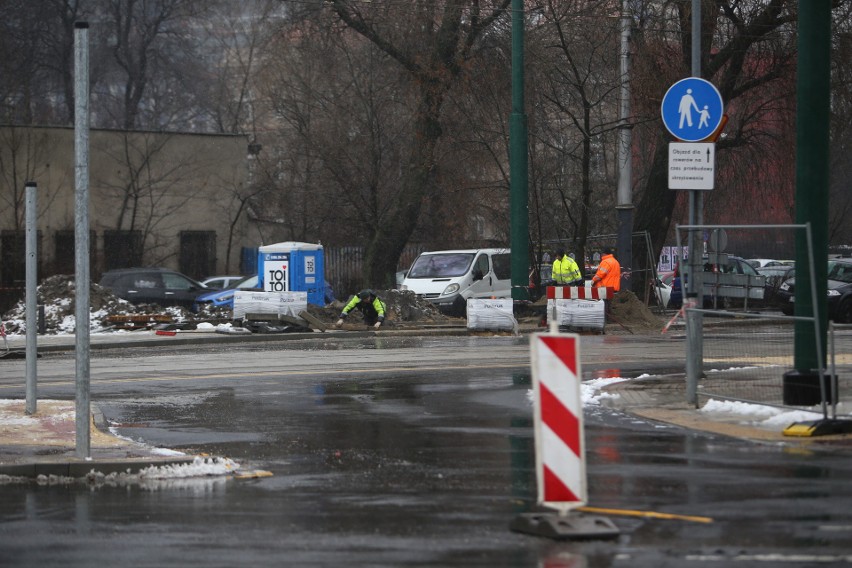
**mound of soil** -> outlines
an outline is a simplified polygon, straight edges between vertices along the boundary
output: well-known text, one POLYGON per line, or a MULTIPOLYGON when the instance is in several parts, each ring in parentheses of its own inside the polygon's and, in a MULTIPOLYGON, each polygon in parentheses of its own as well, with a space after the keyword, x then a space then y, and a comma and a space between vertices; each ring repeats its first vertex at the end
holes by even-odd
MULTIPOLYGON (((658 331, 662 329, 663 323, 660 317, 656 315, 631 291, 626 290, 615 293, 610 305, 610 316, 608 322, 623 326, 632 331, 640 330, 645 331, 658 331)), ((615 326, 607 326, 608 333, 615 326)))
MULTIPOLYGON (((57 275, 45 279, 37 288, 36 301, 39 306, 43 306, 45 330, 47 334, 64 333, 73 333, 75 327, 76 293, 76 284, 73 276, 57 275)), ((116 296, 106 289, 93 283, 90 288, 90 307, 92 331, 102 331, 107 317, 111 315, 131 315, 139 313, 141 306, 136 306, 116 296)), ((2 318, 7 330, 11 333, 25 333, 26 305, 24 298, 12 307, 2 318)))
MULTIPOLYGON (((119 298, 107 289, 93 283, 90 289, 91 331, 96 332, 105 331, 117 326, 116 320, 124 316, 151 316, 152 320, 191 325, 203 322, 229 322, 232 317, 231 309, 205 308, 197 314, 183 308, 152 305, 136 305, 119 298)), ((37 303, 44 307, 45 334, 73 333, 75 325, 75 282, 73 276, 57 275, 45 279, 37 289, 37 303)), ((446 316, 431 303, 406 290, 376 290, 376 294, 386 303, 386 326, 398 326, 458 323, 459 319, 446 316)), ((655 332, 661 330, 664 322, 641 302, 633 292, 623 291, 616 294, 611 304, 606 333, 630 333, 655 332)), ((25 332, 25 301, 23 299, 1 318, 8 332, 20 334, 25 332)), ((323 323, 332 324, 338 319, 345 302, 336 301, 324 307, 309 305, 307 310, 323 323)), ((520 321, 536 322, 542 318, 546 299, 542 299, 525 311, 519 307, 515 316, 520 321)), ((358 309, 350 313, 347 324, 360 324, 363 319, 358 309)))
MULTIPOLYGON (((135 305, 114 295, 110 290, 93 283, 90 288, 91 331, 96 332, 104 331, 116 326, 116 319, 125 316, 151 315, 153 320, 184 324, 207 322, 226 322, 232 319, 232 311, 227 309, 205 307, 197 314, 181 307, 163 307, 155 305, 135 305)), ((75 326, 75 310, 76 284, 73 276, 57 275, 45 279, 37 288, 37 304, 44 306, 45 334, 73 333, 75 326)), ((392 289, 375 292, 387 305, 386 319, 389 324, 406 322, 417 323, 427 323, 444 322, 450 319, 435 308, 433 304, 416 296, 413 292, 392 289)), ((26 325, 26 308, 24 298, 2 317, 7 331, 14 334, 24 334, 26 325)), ((308 311, 322 322, 333 323, 338 319, 345 302, 335 302, 324 307, 309 304, 308 311)), ((355 323, 362 320, 359 310, 354 310, 349 317, 350 322, 355 323)))
MULTIPOLYGON (((386 304, 386 324, 401 323, 435 323, 448 322, 452 320, 437 309, 432 303, 417 296, 414 292, 406 290, 388 289, 390 290, 375 290, 375 294, 386 304)), ((308 311, 323 322, 333 323, 338 319, 348 300, 344 301, 336 301, 324 307, 309 305, 308 311)), ((361 322, 363 319, 359 310, 355 309, 350 312, 348 319, 349 323, 361 322)))

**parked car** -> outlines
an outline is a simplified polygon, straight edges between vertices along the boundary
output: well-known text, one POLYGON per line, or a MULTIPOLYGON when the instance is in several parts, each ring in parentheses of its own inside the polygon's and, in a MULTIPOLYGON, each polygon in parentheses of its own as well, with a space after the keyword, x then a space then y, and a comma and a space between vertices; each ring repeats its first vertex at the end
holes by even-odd
POLYGON ((829 319, 839 323, 852 323, 852 262, 844 261, 839 261, 832 268, 828 274, 828 311, 827 309, 829 319))
POLYGON ((201 281, 207 288, 215 290, 220 290, 232 288, 240 281, 246 277, 239 274, 239 276, 230 275, 228 276, 211 276, 201 281))
POLYGON ((415 259, 400 288, 411 291, 434 304, 438 309, 453 315, 464 315, 468 298, 511 298, 511 266, 510 251, 506 249, 489 248, 424 252, 415 259))
MULTIPOLYGON (((253 290, 257 291, 261 290, 258 280, 258 276, 256 275, 244 277, 230 288, 223 290, 218 290, 206 292, 198 296, 196 300, 199 305, 209 304, 210 306, 228 309, 233 309, 234 293, 239 290, 253 290)), ((325 280, 325 294, 324 301, 329 304, 335 300, 334 293, 329 282, 325 280)))
POLYGON ((752 259, 747 259, 746 262, 756 269, 773 266, 777 266, 782 264, 781 262, 773 259, 757 258, 752 259))
POLYGON ((233 309, 233 305, 234 293, 238 290, 259 290, 257 273, 256 274, 248 277, 244 277, 234 285, 227 289, 221 290, 209 291, 197 296, 196 301, 199 305, 208 304, 213 307, 233 309))
POLYGON ((776 306, 780 306, 782 302, 779 296, 779 292, 781 285, 795 275, 795 267, 786 265, 776 265, 756 269, 759 274, 766 277, 764 299, 767 305, 776 306))
POLYGON ((671 298, 673 284, 675 276, 675 272, 663 272, 659 273, 655 283, 654 292, 655 299, 662 308, 668 308, 671 298))
MULTIPOLYGON (((827 319, 840 323, 852 323, 852 261, 844 260, 831 260, 827 278, 827 319)), ((795 299, 795 278, 790 278, 780 285, 777 297, 783 313, 787 315, 793 315, 795 299)))
MULTIPOLYGON (((735 256, 728 256, 728 265, 720 266, 707 263, 707 258, 704 259, 704 284, 712 283, 713 273, 749 275, 756 278, 760 276, 752 265, 743 258, 735 256)), ((683 295, 681 287, 681 276, 677 268, 674 274, 668 307, 676 309, 682 307, 683 295)), ((719 307, 725 307, 730 304, 732 300, 740 301, 738 299, 721 296, 716 297, 707 293, 705 287, 705 293, 703 297, 703 308, 708 309, 719 307)), ((766 294, 764 290, 759 294, 766 294)), ((750 298, 750 302, 755 301, 750 298)))
POLYGON ((127 268, 107 271, 101 276, 100 285, 108 289, 117 296, 134 304, 154 304, 165 307, 172 306, 179 306, 193 311, 197 311, 196 299, 199 293, 208 290, 203 284, 181 273, 163 268, 127 268))

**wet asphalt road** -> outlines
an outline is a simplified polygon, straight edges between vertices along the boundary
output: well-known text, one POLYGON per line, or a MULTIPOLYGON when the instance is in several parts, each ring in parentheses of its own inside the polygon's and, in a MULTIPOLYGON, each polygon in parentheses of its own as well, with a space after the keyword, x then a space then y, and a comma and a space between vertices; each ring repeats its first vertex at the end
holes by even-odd
MULTIPOLYGON (((585 418, 590 506, 712 517, 712 524, 610 516, 623 533, 615 540, 560 542, 510 532, 508 522, 535 506, 534 458, 527 339, 465 338, 317 342, 308 346, 190 349, 155 354, 127 351, 96 354, 92 362, 92 399, 121 434, 157 446, 231 457, 246 467, 270 470, 274 476, 252 480, 214 479, 172 480, 129 486, 0 486, 0 566, 232 566, 236 565, 359 566, 840 566, 852 563, 852 458, 841 453, 796 451, 699 433, 645 421, 604 407, 587 407, 585 418)), ((588 375, 613 366, 643 373, 637 353, 645 352, 644 366, 663 366, 666 358, 647 355, 656 340, 612 337, 583 338, 584 354, 605 362, 584 367, 588 375)), ((74 394, 68 356, 53 355, 39 361, 40 398, 70 398, 74 394)), ((2 367, 0 385, 9 380, 11 366, 2 367)))

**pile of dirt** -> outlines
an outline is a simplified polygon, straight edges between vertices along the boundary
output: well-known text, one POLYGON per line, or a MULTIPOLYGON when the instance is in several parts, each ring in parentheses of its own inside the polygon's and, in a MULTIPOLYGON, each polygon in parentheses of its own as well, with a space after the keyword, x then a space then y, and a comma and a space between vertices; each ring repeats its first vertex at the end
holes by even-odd
MULTIPOLYGON (((388 290, 374 290, 375 294, 386 304, 386 318, 387 324, 400 323, 438 323, 447 322, 452 319, 442 313, 430 302, 421 298, 411 291, 405 290, 390 289, 388 290)), ((309 305, 308 311, 323 322, 332 323, 338 319, 349 298, 345 301, 336 301, 324 307, 309 305)), ((363 319, 359 310, 351 310, 349 318, 350 323, 358 322, 363 319)))
MULTIPOLYGON (((662 317, 655 314, 631 291, 624 290, 616 293, 610 304, 610 309, 606 322, 606 332, 614 334, 625 333, 660 332, 666 322, 662 317)), ((543 313, 546 308, 548 300, 544 296, 531 305, 543 313)))
MULTIPOLYGON (((632 331, 641 330, 654 330, 658 331, 662 329, 663 323, 660 317, 656 315, 631 291, 624 290, 616 293, 610 303, 610 322, 621 325, 632 331)), ((608 326, 608 333, 610 329, 608 326)))
MULTIPOLYGON (((92 332, 107 331, 116 326, 115 322, 110 320, 120 316, 135 316, 145 314, 155 314, 161 316, 167 316, 170 321, 181 323, 201 318, 208 320, 212 314, 194 314, 188 310, 177 307, 164 308, 150 305, 135 305, 120 298, 107 289, 93 282, 89 289, 89 309, 92 332)), ((50 335, 60 333, 74 333, 77 287, 73 276, 57 275, 44 279, 36 289, 36 303, 44 308, 44 333, 50 335)), ((26 333, 26 299, 23 298, 2 316, 3 321, 9 333, 26 333)))
MULTIPOLYGON (((198 314, 179 307, 162 307, 155 305, 136 305, 119 298, 107 289, 93 283, 90 289, 91 330, 96 333, 120 327, 115 321, 123 316, 156 316, 158 321, 165 319, 173 323, 190 325, 203 322, 222 323, 231 321, 232 313, 227 309, 204 307, 198 314)), ((73 276, 57 275, 45 279, 37 289, 37 303, 44 307, 45 334, 74 333, 76 288, 73 276)), ((459 321, 442 313, 431 303, 406 290, 389 289, 374 291, 386 304, 386 321, 388 326, 396 326, 452 323, 459 321)), ((659 316, 653 314, 631 291, 623 291, 616 294, 611 303, 611 316, 608 321, 607 333, 622 330, 631 333, 661 330, 664 323, 659 316)), ((25 332, 26 308, 23 299, 1 318, 9 333, 21 334, 25 332)), ((338 319, 346 301, 336 301, 323 307, 310 304, 307 309, 315 318, 330 325, 338 319)), ((546 299, 541 299, 541 305, 533 304, 528 314, 519 308, 515 316, 521 321, 525 318, 535 322, 543 318, 546 299)), ((351 324, 359 324, 363 319, 358 309, 352 311, 347 321, 351 324)))
MULTIPOLYGON (((118 297, 109 290, 93 283, 90 288, 91 331, 100 332, 122 326, 115 321, 124 316, 156 316, 157 320, 189 325, 203 322, 222 323, 231 321, 232 310, 205 306, 197 314, 180 307, 163 307, 155 305, 136 305, 118 297)), ((75 325, 75 310, 76 284, 73 276, 57 275, 45 279, 37 288, 37 304, 44 307, 44 330, 46 334, 73 333, 75 325)), ((389 324, 406 322, 419 323, 445 322, 450 319, 435 308, 433 304, 416 296, 413 292, 392 289, 375 292, 387 305, 386 318, 389 324)), ((8 333, 25 334, 26 307, 24 298, 1 318, 8 333)), ((324 307, 309 305, 308 311, 323 323, 333 323, 338 319, 345 302, 336 301, 324 307)), ((349 318, 353 323, 362 319, 359 311, 355 309, 349 318)))

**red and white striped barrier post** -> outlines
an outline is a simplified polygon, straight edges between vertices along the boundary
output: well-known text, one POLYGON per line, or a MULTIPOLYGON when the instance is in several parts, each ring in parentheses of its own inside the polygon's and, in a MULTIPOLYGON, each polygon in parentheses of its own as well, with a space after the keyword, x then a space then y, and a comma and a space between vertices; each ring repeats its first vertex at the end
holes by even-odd
POLYGON ((615 290, 611 287, 596 287, 586 286, 582 287, 576 286, 548 286, 546 290, 547 299, 593 299, 608 300, 613 298, 615 290))
POLYGON ((512 530, 556 538, 616 537, 620 532, 607 518, 568 512, 587 503, 587 489, 585 459, 585 441, 580 383, 582 376, 580 360, 580 337, 576 334, 541 333, 531 336, 531 357, 534 399, 534 425, 536 460, 537 505, 557 510, 558 514, 534 513, 520 514, 510 526, 512 530))
POLYGON ((574 334, 552 335, 540 334, 531 340, 533 385, 535 401, 534 420, 536 451, 536 469, 538 485, 538 503, 565 512, 573 508, 585 505, 587 498, 586 488, 585 451, 580 383, 579 336, 574 334))

